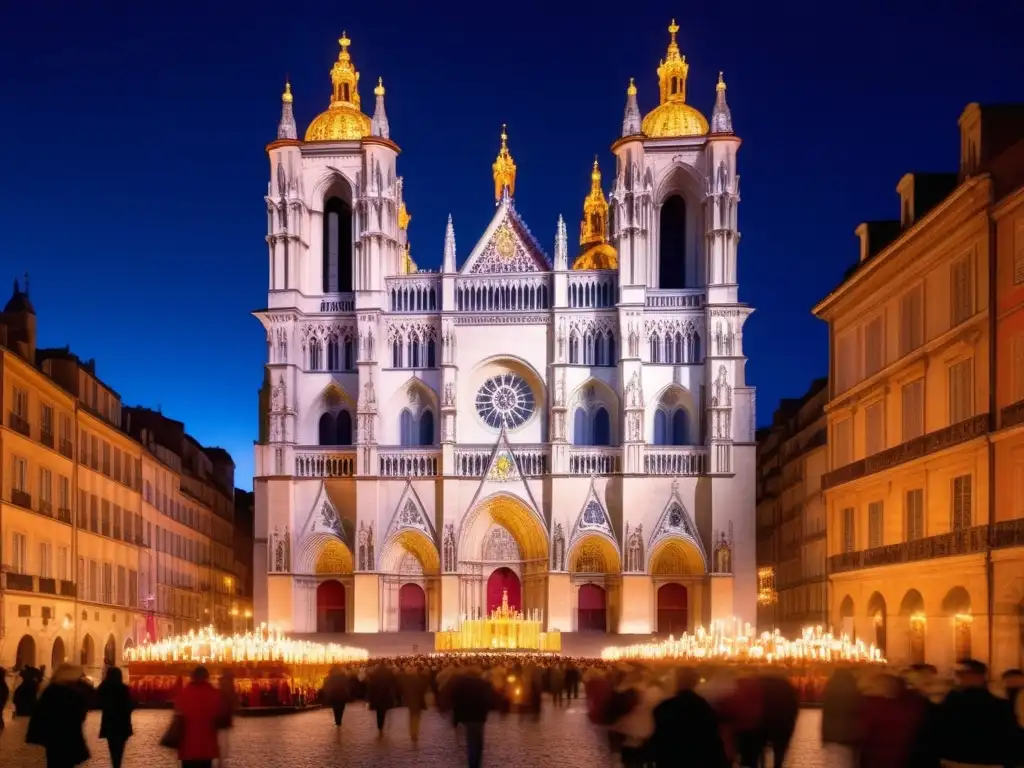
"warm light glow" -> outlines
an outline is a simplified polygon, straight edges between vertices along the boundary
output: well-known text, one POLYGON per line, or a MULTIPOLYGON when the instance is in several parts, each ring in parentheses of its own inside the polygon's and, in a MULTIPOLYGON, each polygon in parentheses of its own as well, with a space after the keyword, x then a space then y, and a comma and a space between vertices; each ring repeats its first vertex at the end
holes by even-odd
POLYGON ((771 664, 785 664, 804 662, 838 662, 881 663, 885 661, 879 649, 862 641, 851 641, 847 635, 837 637, 820 626, 804 628, 800 639, 788 640, 777 630, 773 633, 764 632, 759 637, 749 623, 742 626, 737 618, 730 622, 722 621, 713 622, 710 628, 699 627, 694 635, 684 634, 678 639, 671 637, 665 642, 605 648, 601 654, 604 660, 714 660, 771 664))
POLYGON ((280 631, 262 624, 255 632, 248 632, 243 635, 221 636, 212 627, 190 632, 186 635, 168 638, 154 643, 147 643, 139 647, 126 649, 124 657, 127 662, 185 662, 208 663, 281 662, 289 664, 327 664, 366 661, 369 657, 368 650, 333 644, 321 644, 289 639, 280 631))

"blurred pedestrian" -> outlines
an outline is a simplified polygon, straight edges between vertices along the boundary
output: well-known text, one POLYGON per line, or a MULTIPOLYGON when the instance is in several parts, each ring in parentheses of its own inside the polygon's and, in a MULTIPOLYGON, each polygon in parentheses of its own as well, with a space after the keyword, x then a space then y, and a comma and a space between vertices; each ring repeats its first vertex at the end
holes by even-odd
POLYGON ((175 717, 179 719, 179 733, 175 734, 177 743, 176 747, 182 768, 212 768, 213 761, 220 757, 219 730, 228 715, 222 693, 210 683, 208 669, 199 665, 193 672, 189 682, 178 695, 175 701, 175 717))
POLYGON ((936 736, 940 740, 939 755, 947 763, 971 766, 1014 766, 1014 741, 1017 725, 1008 701, 992 694, 988 688, 988 667, 983 663, 972 658, 958 662, 955 673, 956 687, 948 693, 938 710, 936 736))
POLYGON ((97 695, 101 716, 99 738, 106 739, 111 759, 112 768, 121 768, 126 744, 129 738, 133 735, 132 718, 134 703, 128 686, 124 684, 122 670, 113 666, 107 668, 105 678, 98 688, 97 695))
POLYGON ((83 674, 81 668, 68 665, 63 665, 53 672, 50 683, 43 692, 35 706, 26 734, 26 743, 42 746, 45 750, 47 768, 71 768, 89 760, 90 756, 83 734, 83 726, 88 710, 86 701, 78 689, 78 684, 83 674))

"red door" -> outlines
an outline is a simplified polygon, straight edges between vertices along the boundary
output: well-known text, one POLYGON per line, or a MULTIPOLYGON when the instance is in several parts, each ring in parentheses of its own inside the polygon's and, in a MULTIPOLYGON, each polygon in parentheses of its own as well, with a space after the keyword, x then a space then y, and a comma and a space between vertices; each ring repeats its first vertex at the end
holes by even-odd
POLYGON ((660 587, 657 593, 657 633, 662 634, 669 634, 679 636, 688 630, 688 592, 685 586, 675 583, 669 583, 660 587))
POLYGON ((502 604, 503 592, 507 590, 508 604, 511 608, 521 611, 523 610, 521 599, 521 585, 518 577, 510 568, 502 567, 495 570, 488 579, 487 586, 487 611, 488 615, 502 604))
POLYGON ((321 583, 317 588, 317 633, 342 633, 346 631, 345 610, 345 586, 335 580, 328 580, 321 583))
POLYGON ((418 585, 409 583, 402 585, 399 591, 400 631, 409 631, 422 632, 426 631, 426 598, 424 590, 418 585))
POLYGON ((578 611, 577 632, 607 632, 607 598, 605 589, 597 585, 591 584, 584 584, 578 590, 578 611))

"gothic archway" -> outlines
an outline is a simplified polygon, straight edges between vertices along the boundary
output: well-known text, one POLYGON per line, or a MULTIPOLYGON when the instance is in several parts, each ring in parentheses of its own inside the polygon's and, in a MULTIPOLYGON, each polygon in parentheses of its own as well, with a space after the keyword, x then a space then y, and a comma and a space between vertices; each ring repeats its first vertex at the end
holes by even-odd
POLYGON ((677 636, 688 631, 689 607, 689 597, 687 588, 681 584, 673 582, 664 584, 657 589, 657 633, 677 636))
POLYGON ((486 598, 487 598, 486 611, 488 615, 502 605, 506 593, 509 606, 518 610, 523 611, 522 598, 522 586, 518 575, 511 569, 507 567, 499 567, 490 574, 487 581, 486 598))
POLYGON ((603 587, 590 583, 580 585, 577 595, 577 632, 607 632, 607 592, 603 587))
POLYGON ((55 670, 60 666, 66 662, 66 652, 64 642, 62 638, 58 636, 55 638, 51 653, 50 667, 51 671, 55 670))
POLYGON ((109 666, 115 666, 117 662, 117 643, 112 633, 108 638, 104 648, 104 665, 109 666))
POLYGON ((34 638, 30 635, 26 634, 20 640, 17 646, 15 660, 15 669, 20 669, 26 667, 36 667, 36 643, 34 638))
POLYGON ((406 583, 401 586, 398 594, 400 617, 399 631, 410 631, 421 632, 426 631, 427 623, 427 606, 426 595, 422 587, 413 583, 406 583))
POLYGON ((83 640, 80 657, 80 664, 84 667, 90 667, 94 665, 95 651, 95 645, 91 635, 86 634, 83 640))
POLYGON ((346 590, 342 583, 333 579, 322 581, 317 587, 316 596, 317 613, 316 628, 317 633, 342 633, 346 631, 346 590))
POLYGON ((668 535, 656 541, 649 556, 649 572, 654 576, 667 576, 700 575, 706 572, 705 560, 703 554, 692 540, 682 535, 668 535))

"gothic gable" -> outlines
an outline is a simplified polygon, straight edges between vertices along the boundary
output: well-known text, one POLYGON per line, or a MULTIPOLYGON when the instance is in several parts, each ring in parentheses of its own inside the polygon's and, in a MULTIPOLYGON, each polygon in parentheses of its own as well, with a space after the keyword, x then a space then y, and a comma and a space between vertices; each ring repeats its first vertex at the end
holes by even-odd
POLYGON ((421 500, 413 487, 411 480, 407 480, 406 486, 401 496, 394 512, 387 530, 387 538, 402 530, 414 530, 419 531, 426 535, 432 542, 436 542, 436 536, 434 527, 427 514, 421 500))
POLYGON ((539 506, 536 502, 523 473, 521 464, 508 440, 503 428, 495 444, 479 485, 467 509, 473 509, 478 501, 497 493, 505 493, 519 498, 540 518, 539 506))
POLYGON ((552 268, 545 253, 516 211, 510 199, 500 203, 494 217, 484 234, 471 253, 461 271, 464 274, 505 274, 547 272, 552 268))
POLYGON ((323 533, 336 536, 344 543, 349 543, 343 522, 326 488, 326 483, 322 482, 320 489, 308 516, 301 530, 304 538, 314 534, 323 533))
POLYGON ((707 560, 706 552, 696 527, 690 514, 686 509, 678 492, 678 481, 674 481, 670 498, 652 532, 648 545, 649 553, 660 539, 671 536, 681 536, 691 540, 699 550, 706 564, 707 560))
POLYGON ((598 496, 593 478, 585 500, 578 514, 570 538, 570 549, 577 540, 588 533, 598 533, 604 535, 615 542, 615 535, 608 512, 598 496))

